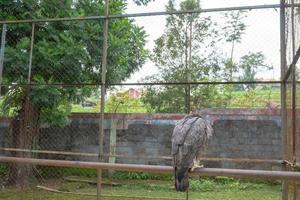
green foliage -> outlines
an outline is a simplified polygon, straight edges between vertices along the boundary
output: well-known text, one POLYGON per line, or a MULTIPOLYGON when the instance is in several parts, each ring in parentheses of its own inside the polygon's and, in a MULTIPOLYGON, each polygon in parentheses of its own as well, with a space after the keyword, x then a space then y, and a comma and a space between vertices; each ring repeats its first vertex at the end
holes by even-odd
POLYGON ((126 92, 120 92, 110 96, 108 100, 106 102, 105 108, 105 112, 114 113, 144 113, 148 111, 150 111, 150 109, 144 104, 143 103, 140 98, 134 98, 129 96, 129 91, 124 91, 126 92))
POLYGON ((265 89, 261 89, 255 88, 257 89, 250 89, 246 91, 235 91, 231 93, 231 99, 230 103, 227 107, 234 108, 264 108, 268 106, 268 104, 272 103, 276 105, 276 106, 280 106, 280 90, 278 89, 267 88, 265 89))
MULTIPOLYGON (((102 35, 103 28, 101 22, 97 21, 67 21, 63 22, 51 22, 35 24, 34 50, 33 54, 31 83, 38 85, 27 90, 27 87, 19 86, 12 86, 5 89, 5 98, 2 104, 4 111, 17 113, 21 108, 22 102, 29 91, 31 101, 36 108, 41 111, 40 123, 46 124, 61 125, 67 123, 67 117, 71 110, 71 104, 91 95, 95 88, 77 88, 73 87, 45 86, 48 84, 70 84, 97 83, 101 82, 101 64, 102 44, 103 40, 102 35)), ((148 51, 144 48, 146 41, 146 34, 143 28, 136 26, 133 19, 123 18, 125 19, 111 20, 109 26, 109 42, 108 61, 107 82, 111 83, 124 81, 144 63, 147 57, 148 51)), ((79 16, 100 15, 103 11, 103 1, 70 0, 56 1, 45 0, 37 1, 5 1, 0 1, 0 8, 6 7, 0 12, 0 18, 7 20, 17 19, 62 17, 79 16)), ((5 83, 27 83, 28 75, 28 66, 31 32, 31 24, 17 24, 15 25, 8 25, 6 48, 3 73, 3 79, 5 83)), ((120 14, 124 13, 126 6, 126 1, 122 0, 110 1, 110 14, 120 14)), ((135 1, 144 4, 149 1, 135 1)))
MULTIPOLYGON (((0 17, 1 20, 18 20, 22 19, 43 18, 50 18, 84 16, 93 16, 100 15, 104 13, 103 4, 104 1, 100 0, 96 0, 92 1, 88 0, 41 0, 43 1, 29 0, 24 1, 16 0, 2 0, 0 4, 0 10, 1 8, 0 17)), ((111 13, 118 11, 119 15, 124 9, 128 0, 115 0, 113 1, 109 1, 111 13)), ((131 0, 138 5, 146 5, 150 2, 155 0, 131 0)))
POLYGON ((70 176, 79 176, 91 178, 93 177, 97 177, 97 170, 92 169, 88 169, 70 168, 64 168, 54 167, 42 166, 38 166, 37 169, 38 172, 40 176, 41 176, 44 178, 60 178, 70 176))
POLYGON ((134 180, 142 180, 153 179, 157 179, 157 176, 147 173, 141 172, 116 172, 113 174, 113 178, 115 179, 119 179, 134 180))
POLYGON ((266 184, 269 185, 280 185, 280 183, 272 182, 264 182, 260 181, 254 182, 245 181, 237 179, 225 177, 221 177, 209 178, 202 177, 197 180, 193 177, 190 181, 190 190, 193 191, 200 191, 204 192, 220 190, 220 191, 225 190, 233 191, 246 190, 258 190, 263 188, 266 184))
POLYGON ((189 189, 193 191, 208 191, 213 190, 215 186, 214 182, 211 181, 206 179, 201 179, 199 180, 190 180, 190 187, 189 189))
POLYGON ((0 164, 0 177, 2 177, 8 174, 8 168, 7 164, 0 164))
POLYGON ((184 112, 184 97, 185 93, 183 88, 179 86, 164 86, 166 87, 160 86, 162 87, 149 86, 146 91, 142 98, 142 101, 150 108, 146 111, 151 112, 152 109, 154 112, 163 113, 180 113, 184 112))
MULTIPOLYGON (((239 69, 241 74, 239 78, 240 81, 255 81, 255 77, 258 72, 261 71, 266 70, 270 70, 274 68, 265 64, 265 56, 260 52, 253 53, 249 52, 248 54, 241 57, 238 66, 239 69)), ((253 85, 247 85, 245 89, 253 89, 255 88, 255 84, 251 84, 253 85)))
MULTIPOLYGON (((219 67, 217 63, 217 56, 218 54, 215 47, 216 42, 219 38, 215 23, 213 23, 210 17, 203 17, 198 13, 188 15, 172 15, 167 17, 167 22, 164 33, 155 41, 155 46, 153 50, 152 60, 158 67, 160 73, 146 78, 150 82, 161 82, 194 81, 209 80, 218 76, 217 72, 219 67)), ((185 112, 185 107, 184 106, 187 102, 186 96, 188 92, 188 88, 183 86, 163 86, 159 87, 153 86, 148 86, 143 99, 144 104, 150 105, 155 112, 185 112)), ((167 11, 185 10, 200 9, 200 4, 199 0, 188 0, 181 2, 177 10, 174 0, 169 0, 167 7, 167 11)))
POLYGON ((191 106, 192 109, 211 108, 224 108, 228 107, 229 103, 230 103, 232 87, 231 85, 224 85, 226 86, 218 85, 202 85, 204 86, 199 86, 192 90, 191 101, 192 101, 191 106))
MULTIPOLYGON (((247 81, 255 81, 257 73, 262 70, 269 70, 273 68, 265 64, 265 56, 260 52, 255 53, 251 52, 234 61, 233 57, 235 44, 240 43, 246 28, 243 20, 246 16, 246 12, 242 11, 233 11, 231 12, 226 12, 224 16, 225 24, 219 25, 212 21, 211 17, 204 17, 201 13, 190 15, 172 15, 168 17, 164 33, 155 41, 155 46, 153 50, 152 60, 158 67, 159 73, 146 78, 147 82, 185 82, 189 81, 193 82, 210 81, 232 81, 236 80, 247 81), (231 43, 231 52, 230 56, 224 55, 217 48, 217 43, 231 43)), ((249 91, 244 95, 253 100, 253 106, 257 105, 256 100, 256 90, 251 97, 250 89, 254 90, 257 86, 253 84, 249 86, 215 85, 209 85, 189 86, 185 85, 177 86, 147 86, 142 101, 156 112, 177 113, 187 112, 188 99, 187 96, 190 95, 190 109, 213 108, 224 108, 237 106, 232 101, 236 102, 234 95, 235 92, 240 90, 249 91)), ((199 9, 201 3, 197 0, 188 0, 182 1, 177 9, 174 0, 170 0, 167 6, 167 11, 199 9)), ((250 101, 246 100, 247 104, 250 101)))
MULTIPOLYGON (((268 200, 281 199, 281 182, 274 183, 253 181, 245 181, 231 178, 221 177, 212 178, 198 177, 200 178, 191 177, 190 182, 190 186, 189 199, 195 199, 234 200, 253 200, 268 200)), ((104 186, 102 189, 102 195, 108 195, 107 199, 113 200, 126 199, 132 199, 132 196, 140 197, 139 199, 144 199, 143 197, 184 199, 186 194, 176 192, 174 188, 174 183, 171 179, 166 181, 162 180, 150 180, 120 179, 108 180, 104 178, 104 182, 108 182, 110 181, 120 184, 114 187, 110 186, 104 186), (110 195, 115 196, 117 197, 110 197, 110 195)), ((59 178, 57 179, 43 179, 43 185, 46 186, 54 187, 53 183, 55 183, 55 188, 57 188, 61 191, 65 191, 77 193, 96 193, 98 185, 80 182, 70 182, 59 178)), ((83 196, 47 192, 34 187, 23 190, 25 199, 33 199, 36 194, 43 198, 80 200, 83 196)), ((2 188, 0 192, 0 199, 4 199, 15 200, 19 199, 19 189, 10 187, 8 188, 2 188)), ((94 177, 88 178, 76 177, 76 179, 89 180, 93 182, 97 179, 94 177)), ((90 197, 86 195, 83 199, 95 199, 95 196, 90 197)))
POLYGON ((173 176, 168 174, 153 174, 142 172, 115 172, 113 175, 113 179, 124 180, 172 180, 173 176))
POLYGON ((244 18, 246 18, 246 11, 232 11, 228 12, 225 12, 224 16, 226 21, 225 25, 222 29, 225 40, 227 43, 231 43, 231 48, 230 57, 224 59, 224 70, 223 75, 225 79, 225 80, 232 81, 233 79, 233 74, 238 71, 238 67, 234 61, 234 52, 236 43, 240 43, 243 35, 246 28, 246 26, 243 21, 244 18))
MULTIPOLYGON (((231 85, 226 85, 222 86, 218 85, 205 85, 203 86, 199 86, 192 88, 191 103, 191 109, 212 108, 266 108, 272 104, 279 109, 280 105, 280 92, 279 88, 257 86, 256 88, 252 89, 250 88, 246 90, 240 88, 246 88, 246 86, 242 86, 239 88, 236 88, 231 85)), ((168 113, 179 112, 184 112, 184 107, 182 106, 184 103, 184 93, 178 93, 181 91, 174 86, 172 89, 168 88, 167 90, 162 93, 162 91, 151 88, 148 89, 146 95, 141 99, 146 103, 152 105, 155 112, 164 112, 168 113)))
MULTIPOLYGON (((157 39, 153 51, 152 59, 159 68, 159 74, 148 78, 151 80, 161 80, 170 81, 172 80, 183 81, 187 79, 187 73, 191 74, 191 80, 198 80, 204 77, 214 77, 215 65, 213 65, 216 53, 214 50, 215 38, 217 34, 215 29, 215 25, 209 17, 199 17, 199 13, 194 15, 172 15, 167 18, 167 22, 164 34, 157 39), (188 63, 189 48, 191 48, 191 52, 200 52, 197 54, 192 54, 191 63, 188 63), (191 41, 192 46, 189 45, 191 41)), ((181 2, 179 10, 188 10, 191 8, 195 9, 200 8, 199 1, 192 0, 189 0, 181 2)), ((174 4, 174 1, 169 1, 167 7, 167 11, 173 11, 177 10, 174 4)))
POLYGON ((154 0, 133 0, 133 2, 134 2, 138 5, 145 5, 152 1, 156 1, 154 0))
POLYGON ((71 112, 76 113, 76 112, 79 113, 94 113, 99 112, 100 108, 99 103, 94 107, 83 107, 82 105, 78 104, 72 104, 72 108, 71 112))
POLYGON ((246 28, 246 25, 245 25, 242 20, 247 17, 246 16, 247 11, 232 11, 228 12, 225 12, 224 16, 226 20, 225 26, 223 28, 224 33, 226 38, 226 42, 236 42, 240 43, 241 41, 242 35, 243 35, 246 28))
POLYGON ((10 87, 7 91, 6 95, 4 97, 2 102, 1 103, 1 110, 4 115, 8 115, 10 116, 16 114, 17 111, 21 109, 21 105, 20 102, 22 102, 25 95, 25 88, 24 86, 20 86, 12 85, 14 86, 10 86, 10 87))
MULTIPOLYGON (((150 183, 147 181, 140 181, 133 184, 126 185, 119 187, 103 187, 102 190, 103 194, 108 196, 104 198, 108 200, 132 199, 132 195, 137 197, 134 199, 145 199, 145 197, 150 197, 158 199, 160 198, 179 199, 185 199, 185 193, 179 193, 174 191, 173 183, 169 182, 160 182, 150 183)), ((221 189, 223 190, 215 190, 206 192, 200 191, 193 191, 189 192, 189 199, 199 199, 228 200, 280 200, 282 195, 280 185, 272 186, 264 184, 259 189, 231 190, 221 189)), ((51 199, 58 199, 79 200, 83 199, 82 195, 74 195, 59 193, 53 193, 35 188, 31 188, 23 191, 25 199, 34 199, 36 194, 40 197, 51 199)), ((59 187, 68 191, 86 193, 96 193, 96 186, 87 184, 83 185, 78 183, 77 184, 61 183, 59 187)), ((20 197, 18 188, 3 188, 0 192, 0 198, 4 200, 18 200, 20 197)), ((94 200, 95 196, 84 195, 84 200, 94 200)))

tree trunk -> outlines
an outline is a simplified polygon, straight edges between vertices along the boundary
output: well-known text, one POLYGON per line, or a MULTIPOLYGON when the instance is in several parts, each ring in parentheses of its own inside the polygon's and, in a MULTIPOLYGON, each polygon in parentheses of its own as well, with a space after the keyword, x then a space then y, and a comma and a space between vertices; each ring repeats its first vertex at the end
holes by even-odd
MULTIPOLYGON (((22 103, 21 108, 18 113, 13 119, 10 125, 10 146, 21 151, 12 152, 12 156, 19 157, 25 157, 30 158, 32 154, 31 152, 22 152, 22 150, 32 150, 32 145, 34 137, 39 134, 39 116, 40 112, 38 107, 32 104, 29 98, 29 88, 27 94, 22 103)), ((8 182, 7 180, 8 185, 18 185, 22 187, 25 187, 29 185, 29 179, 32 171, 30 166, 25 164, 21 164, 11 163, 9 169, 8 182)))

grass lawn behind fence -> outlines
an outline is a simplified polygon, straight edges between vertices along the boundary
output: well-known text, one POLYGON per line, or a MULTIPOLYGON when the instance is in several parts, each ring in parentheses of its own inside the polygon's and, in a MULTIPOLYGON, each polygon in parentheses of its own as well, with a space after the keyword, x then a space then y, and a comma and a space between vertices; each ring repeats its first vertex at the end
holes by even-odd
MULTIPOLYGON (((215 179, 211 178, 200 178, 202 179, 193 178, 190 183, 189 199, 194 200, 244 200, 277 200, 281 199, 281 183, 249 182, 248 182, 225 178, 219 178, 215 179)), ((77 181, 56 180, 50 179, 39 185, 60 191, 61 193, 51 192, 35 187, 25 190, 22 194, 21 190, 14 188, 2 188, 0 191, 0 200, 16 200, 20 199, 20 195, 23 194, 25 199, 61 200, 85 200, 96 199, 96 184, 77 181)), ((104 185, 102 193, 105 200, 136 199, 146 200, 149 199, 184 199, 185 193, 176 192, 174 189, 172 180, 121 180, 117 179, 112 181, 117 185, 104 185)))

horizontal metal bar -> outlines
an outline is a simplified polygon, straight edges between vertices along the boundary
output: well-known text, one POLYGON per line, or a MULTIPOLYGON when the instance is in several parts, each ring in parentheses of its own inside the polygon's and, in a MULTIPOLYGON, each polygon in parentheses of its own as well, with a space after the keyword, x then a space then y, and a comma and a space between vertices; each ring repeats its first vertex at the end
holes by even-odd
POLYGON ((98 154, 96 153, 92 153, 74 152, 61 151, 43 150, 38 150, 24 149, 12 148, 8 148, 0 147, 0 150, 4 151, 21 152, 35 153, 40 154, 46 154, 63 155, 80 156, 94 157, 98 157, 98 154))
POLYGON ((292 71, 293 68, 293 66, 294 68, 297 63, 299 59, 300 55, 300 45, 299 47, 293 59, 293 60, 288 69, 285 76, 285 80, 284 78, 285 81, 288 80, 289 77, 292 71))
MULTIPOLYGON (((249 10, 270 9, 275 9, 280 7, 280 4, 271 4, 269 5, 264 5, 242 6, 231 7, 217 8, 212 8, 195 10, 183 11, 176 11, 166 12, 168 11, 157 12, 137 13, 129 14, 109 15, 108 17, 104 16, 82 16, 78 17, 58 18, 51 18, 39 19, 17 20, 8 20, 0 21, 0 24, 4 24, 29 23, 37 23, 50 22, 71 21, 96 20, 100 20, 108 18, 111 19, 123 18, 134 17, 160 16, 162 15, 183 14, 201 13, 218 12, 230 11, 239 10, 249 10)), ((300 7, 300 3, 296 3, 295 2, 294 7, 300 7)), ((292 4, 286 4, 285 7, 292 7, 292 4)))
MULTIPOLYGON (((148 86, 155 85, 218 85, 239 84, 280 84, 283 82, 281 81, 200 81, 196 82, 156 82, 128 83, 106 83, 105 86, 145 86, 150 85, 148 86)), ((99 86, 102 84, 100 83, 85 83, 69 84, 59 83, 39 84, 34 83, 28 84, 27 83, 21 84, 13 84, 3 83, 5 84, 0 84, 2 86, 28 86, 26 85, 35 86, 63 86, 67 87, 78 86, 99 86)))
MULTIPOLYGON (((139 13, 132 14, 114 15, 113 15, 108 18, 115 18, 134 17, 138 17, 157 16, 165 15, 180 14, 184 14, 201 13, 220 12, 230 11, 243 10, 252 10, 269 9, 273 9, 280 8, 280 4, 275 4, 265 5, 266 4, 262 5, 244 6, 227 7, 219 8, 211 8, 195 10, 183 11, 182 11, 162 12, 139 13)), ((296 3, 295 5, 294 3, 294 7, 300 7, 300 3, 296 3)), ((285 7, 292 7, 292 5, 287 3, 285 7)))
MULTIPOLYGON (((26 152, 42 154, 64 155, 77 156, 79 156, 98 157, 98 153, 92 153, 72 152, 61 151, 43 150, 32 150, 28 149, 8 148, 0 147, 0 150, 5 151, 22 152, 26 152)), ((200 160, 205 161, 219 161, 236 162, 240 163, 241 162, 262 163, 266 163, 281 164, 285 161, 281 160, 265 159, 255 159, 235 158, 214 157, 201 157, 200 160)), ((116 155, 109 154, 105 154, 102 156, 106 157, 127 158, 151 159, 155 159, 172 160, 172 156, 148 156, 144 155, 134 156, 115 154, 116 155)))
MULTIPOLYGON (((49 160, 45 159, 20 158, 16 157, 6 157, 0 156, 0 162, 11 163, 15 163, 26 164, 47 166, 62 167, 84 168, 95 169, 106 169, 122 171, 146 172, 159 173, 173 173, 173 167, 169 166, 144 165, 128 164, 118 164, 95 162, 91 162, 69 161, 49 160)), ((241 178, 263 179, 288 180, 300 180, 300 172, 277 171, 257 170, 249 170, 233 169, 211 168, 200 168, 194 170, 191 174, 197 174, 203 176, 223 176, 241 178)))
POLYGON ((0 24, 11 24, 28 23, 37 23, 52 22, 56 22, 73 21, 81 21, 96 20, 100 20, 105 19, 105 16, 82 16, 78 17, 74 17, 58 18, 53 18, 35 19, 17 20, 8 20, 0 21, 0 24))
MULTIPOLYGON (((100 155, 96 153, 92 153, 74 152, 59 151, 43 150, 34 150, 26 149, 10 148, 6 148, 0 147, 0 150, 4 151, 21 152, 25 152, 42 154, 46 154, 61 155, 80 156, 94 157, 98 157, 100 155)), ((125 158, 136 158, 155 159, 164 159, 168 160, 173 158, 169 156, 136 156, 122 155, 114 154, 116 155, 108 154, 103 154, 104 157, 108 157, 125 158)))
POLYGON ((135 85, 217 85, 236 84, 279 84, 283 82, 279 81, 199 81, 197 82, 166 82, 168 83, 160 82, 142 83, 111 83, 106 85, 111 86, 117 86, 122 85, 126 86, 135 85))
POLYGON ((282 164, 283 162, 283 160, 264 159, 255 159, 239 158, 227 158, 221 157, 217 158, 209 157, 202 157, 204 158, 200 158, 200 160, 209 161, 224 161, 228 162, 245 163, 267 163, 278 164, 282 164))

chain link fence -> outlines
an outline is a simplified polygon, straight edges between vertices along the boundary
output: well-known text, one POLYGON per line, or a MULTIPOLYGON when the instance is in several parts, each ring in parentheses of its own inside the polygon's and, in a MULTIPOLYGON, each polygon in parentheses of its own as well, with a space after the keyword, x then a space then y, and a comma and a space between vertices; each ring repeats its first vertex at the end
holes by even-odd
MULTIPOLYGON (((103 1, 88 4, 83 1, 55 5, 47 1, 36 2, 29 6, 27 2, 16 1, 14 9, 4 9, 1 20, 19 20, 49 18, 41 21, 27 21, 1 22, 0 30, 2 34, 0 60, 1 104, 0 133, 0 155, 8 157, 96 162, 172 166, 171 147, 171 136, 175 123, 190 111, 201 110, 214 124, 215 135, 210 142, 210 147, 201 159, 205 167, 231 169, 282 170, 284 153, 280 108, 287 110, 286 127, 287 133, 293 132, 293 100, 297 103, 291 79, 286 82, 286 104, 282 105, 280 87, 279 42, 271 37, 274 26, 257 26, 256 18, 266 15, 273 21, 279 20, 279 5, 262 10, 234 9, 211 13, 212 11, 188 13, 189 7, 183 3, 168 4, 167 11, 175 14, 163 16, 141 16, 146 24, 139 25, 137 16, 121 17, 125 4, 117 0, 111 2, 110 19, 103 17, 103 1), (107 63, 105 91, 101 91, 103 68, 107 63), (108 19, 108 46, 104 47, 105 23, 108 19), (104 101, 104 115, 101 111, 101 94, 104 101), (141 78, 140 82, 133 80, 132 75, 139 70, 134 76, 141 78), (151 23, 157 21, 164 21, 164 26, 151 23), (56 17, 79 17, 63 20, 56 17), (99 144, 103 133, 103 147, 99 144), (97 16, 85 18, 80 16, 97 16)), ((0 199, 97 199, 99 176, 97 169, 61 167, 12 163, 0 163, 0 199)), ((268 181, 257 181, 250 178, 241 179, 218 176, 213 178, 193 176, 190 181, 189 199, 282 199, 282 192, 293 193, 295 198, 299 195, 297 182, 282 184, 282 180, 268 181)), ((187 193, 175 193, 173 175, 142 172, 127 172, 112 170, 102 170, 101 195, 104 199, 187 199, 187 193)), ((294 41, 287 37, 287 60, 290 65, 298 44, 298 29, 293 27, 294 41)), ((290 29, 289 13, 293 14, 288 6, 286 14, 286 30, 290 29)), ((294 23, 299 24, 298 9, 294 8, 294 23)), ((293 145, 287 145, 287 151, 292 151, 293 145)))
MULTIPOLYGON (((299 1, 288 1, 292 6, 290 9, 286 9, 286 38, 287 52, 286 56, 287 64, 286 89, 287 87, 286 94, 286 130, 288 134, 285 137, 287 145, 285 152, 285 158, 290 164, 287 168, 288 170, 292 170, 299 171, 298 164, 297 165, 299 159, 298 155, 299 137, 298 109, 298 86, 298 69, 297 65, 298 61, 297 51, 299 47, 299 9, 294 7, 293 6, 295 3, 299 3, 299 1)), ((299 199, 299 184, 296 180, 295 182, 285 182, 286 192, 284 194, 286 199, 299 199)))

